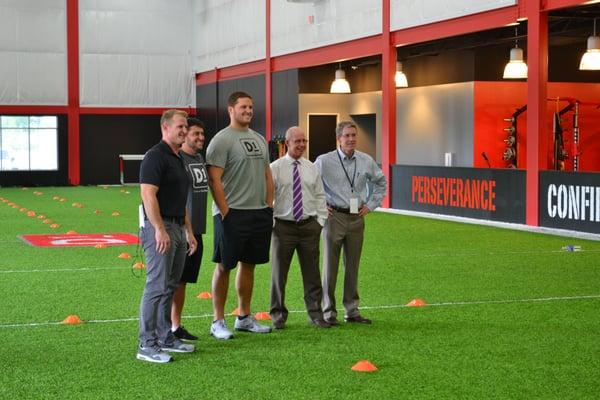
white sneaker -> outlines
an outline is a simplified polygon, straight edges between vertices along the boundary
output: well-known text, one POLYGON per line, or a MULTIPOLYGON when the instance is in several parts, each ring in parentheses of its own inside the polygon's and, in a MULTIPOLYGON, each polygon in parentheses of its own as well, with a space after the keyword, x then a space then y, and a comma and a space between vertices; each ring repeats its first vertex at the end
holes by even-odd
POLYGON ((187 344, 179 339, 175 338, 171 344, 167 345, 163 344, 158 344, 163 352, 188 353, 191 353, 195 351, 195 346, 191 344, 187 344))
POLYGON ((172 361, 172 357, 166 353, 162 352, 160 347, 155 345, 156 346, 146 347, 139 346, 138 351, 136 357, 139 360, 157 363, 167 363, 172 361))
POLYGON ((217 339, 224 340, 230 339, 233 337, 233 333, 228 329, 224 319, 222 319, 213 322, 210 328, 210 334, 217 339))
POLYGON ((234 327, 236 331, 245 331, 255 333, 270 333, 272 329, 271 326, 263 325, 259 324, 254 318, 253 316, 249 315, 242 320, 236 318, 235 322, 234 327))

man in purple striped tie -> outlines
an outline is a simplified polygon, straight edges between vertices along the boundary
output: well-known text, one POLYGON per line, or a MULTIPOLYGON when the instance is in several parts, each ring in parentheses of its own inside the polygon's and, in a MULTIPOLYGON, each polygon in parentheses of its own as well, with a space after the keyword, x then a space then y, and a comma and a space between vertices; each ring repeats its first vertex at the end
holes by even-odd
POLYGON ((304 299, 310 323, 321 328, 331 327, 324 320, 321 306, 322 294, 319 266, 319 249, 320 233, 328 214, 322 180, 315 166, 303 156, 307 143, 305 133, 298 127, 290 127, 286 133, 287 154, 271 164, 274 187, 274 225, 271 242, 272 264, 271 303, 270 312, 275 329, 283 329, 287 320, 288 310, 285 305, 285 290, 288 274, 294 251, 298 254, 304 287, 304 299))

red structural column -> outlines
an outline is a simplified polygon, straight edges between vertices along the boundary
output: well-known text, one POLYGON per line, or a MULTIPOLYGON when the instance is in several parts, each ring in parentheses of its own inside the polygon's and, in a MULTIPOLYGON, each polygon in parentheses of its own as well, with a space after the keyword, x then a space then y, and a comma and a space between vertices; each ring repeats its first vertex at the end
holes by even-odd
POLYGON ((265 119, 266 117, 265 126, 265 138, 267 141, 271 140, 272 132, 272 92, 271 85, 272 87, 271 74, 272 69, 271 66, 270 47, 271 31, 271 0, 265 0, 265 16, 266 14, 265 23, 266 28, 265 47, 265 119))
POLYGON ((68 104, 67 109, 68 131, 68 180, 71 185, 78 185, 80 182, 80 155, 79 102, 79 45, 78 0, 67 0, 67 66, 68 88, 68 104))
POLYGON ((526 177, 526 224, 535 226, 539 226, 539 170, 547 168, 548 141, 546 123, 546 109, 548 66, 548 17, 547 12, 542 11, 541 0, 527 0, 525 10, 528 21, 527 52, 528 73, 527 88, 527 129, 526 140, 527 146, 526 177))
POLYGON ((382 63, 382 118, 381 155, 382 169, 388 181, 388 189, 382 207, 391 207, 390 194, 391 172, 391 166, 395 164, 396 160, 396 90, 394 76, 397 56, 396 55, 396 49, 392 44, 390 30, 390 0, 382 0, 382 63))

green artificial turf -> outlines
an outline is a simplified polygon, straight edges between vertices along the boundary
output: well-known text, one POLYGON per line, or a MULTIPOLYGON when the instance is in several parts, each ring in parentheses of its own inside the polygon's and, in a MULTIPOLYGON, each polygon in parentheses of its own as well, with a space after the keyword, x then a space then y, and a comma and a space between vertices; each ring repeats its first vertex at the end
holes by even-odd
MULTIPOLYGON (((290 273, 286 302, 291 311, 286 329, 266 335, 237 334, 233 340, 221 342, 208 336, 212 310, 210 301, 195 298, 199 292, 210 291, 212 239, 210 217, 199 283, 188 286, 184 325, 192 332, 200 335, 195 354, 175 355, 175 363, 159 365, 136 361, 138 307, 145 276, 130 266, 139 259, 136 246, 48 248, 33 248, 17 237, 22 234, 79 232, 84 233, 137 233, 138 188, 134 187, 48 187, 40 188, 0 188, 0 196, 20 206, 16 210, 0 202, 0 345, 0 399, 277 399, 597 399, 600 392, 600 242, 373 212, 367 218, 360 282, 362 313, 375 321, 371 326, 344 325, 323 331, 308 325, 303 306, 300 275, 296 259, 290 273), (367 359, 380 369, 373 373, 357 373, 350 369, 356 362, 367 359), (25 207, 61 225, 56 229, 18 210, 25 207), (76 326, 56 324, 72 313, 86 322, 76 326), (414 309, 402 306, 417 297, 431 305, 414 309), (581 245, 582 252, 563 252, 561 246, 581 245), (132 254, 134 259, 117 258, 123 251, 132 254)), ((257 267, 253 311, 268 311, 270 269, 266 265, 257 267)), ((226 309, 236 308, 233 281, 226 309)), ((337 295, 341 299, 341 278, 337 295)))

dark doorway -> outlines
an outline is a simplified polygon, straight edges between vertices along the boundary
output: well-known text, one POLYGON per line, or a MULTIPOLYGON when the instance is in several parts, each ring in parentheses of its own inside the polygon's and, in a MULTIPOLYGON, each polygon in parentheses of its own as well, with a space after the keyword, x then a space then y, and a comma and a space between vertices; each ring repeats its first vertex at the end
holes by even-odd
POLYGON ((335 130, 338 116, 335 114, 324 115, 320 114, 308 114, 308 127, 309 149, 309 159, 314 162, 318 156, 333 150, 336 148, 336 143, 335 130))

